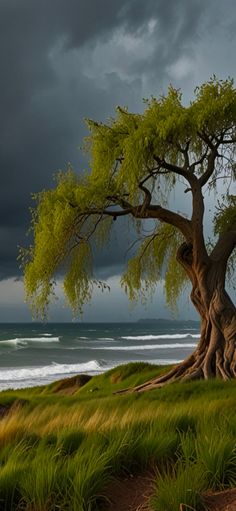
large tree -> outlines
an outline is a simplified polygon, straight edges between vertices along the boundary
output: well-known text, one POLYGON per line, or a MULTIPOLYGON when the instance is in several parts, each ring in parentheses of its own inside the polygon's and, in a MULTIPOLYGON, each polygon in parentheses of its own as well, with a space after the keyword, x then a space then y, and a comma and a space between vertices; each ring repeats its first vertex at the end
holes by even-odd
POLYGON ((236 146, 236 93, 232 80, 219 81, 215 77, 195 90, 195 98, 187 107, 182 104, 180 91, 170 87, 167 95, 146 101, 146 108, 143 114, 132 114, 125 108, 117 108, 116 117, 109 120, 106 124, 87 120, 90 134, 85 141, 85 149, 91 154, 91 172, 76 175, 72 169, 59 173, 55 188, 36 195, 37 204, 32 216, 34 244, 20 255, 24 261, 25 283, 27 298, 37 313, 44 313, 54 289, 54 278, 58 271, 65 271, 64 290, 69 303, 76 312, 90 298, 94 285, 105 286, 94 278, 92 267, 92 252, 97 245, 106 243, 110 229, 118 218, 126 216, 132 219, 132 230, 137 233, 136 253, 129 261, 121 283, 132 300, 153 291, 158 280, 164 277, 167 303, 173 305, 187 280, 191 285, 191 299, 201 319, 201 334, 199 343, 192 355, 167 373, 138 388, 140 390, 162 385, 171 381, 218 377, 225 380, 236 377, 236 309, 225 288, 227 272, 233 270, 236 242, 236 196, 233 189, 236 172, 235 154, 236 146), (204 218, 204 200, 215 201, 211 241, 205 239, 203 226, 204 218), (173 210, 173 189, 180 190, 185 183, 186 202, 191 204, 189 215, 173 210))

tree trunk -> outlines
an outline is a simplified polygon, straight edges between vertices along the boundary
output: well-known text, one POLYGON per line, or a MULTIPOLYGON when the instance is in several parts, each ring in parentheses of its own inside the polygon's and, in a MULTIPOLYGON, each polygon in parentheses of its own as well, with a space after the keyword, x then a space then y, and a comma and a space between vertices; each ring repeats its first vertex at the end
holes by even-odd
POLYGON ((217 377, 226 380, 236 377, 236 309, 225 289, 225 270, 224 265, 215 262, 207 263, 204 261, 199 264, 194 265, 191 255, 191 249, 185 244, 180 247, 178 259, 187 272, 192 282, 193 287, 191 294, 191 299, 201 318, 201 323, 200 340, 194 352, 186 359, 168 372, 132 389, 128 389, 120 392, 133 391, 140 392, 160 387, 166 384, 179 381, 187 381, 197 379, 208 379, 217 377))

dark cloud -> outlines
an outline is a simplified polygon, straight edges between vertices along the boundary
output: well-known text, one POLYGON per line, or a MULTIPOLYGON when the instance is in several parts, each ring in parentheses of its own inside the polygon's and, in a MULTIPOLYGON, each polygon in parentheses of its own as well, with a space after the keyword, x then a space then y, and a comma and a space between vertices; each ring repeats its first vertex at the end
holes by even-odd
MULTIPOLYGON (((66 167, 69 160, 77 170, 88 164, 78 149, 86 132, 83 122, 84 117, 104 119, 112 114, 117 104, 124 104, 135 110, 142 108, 141 97, 157 93, 170 81, 190 88, 197 77, 197 84, 214 72, 209 60, 204 60, 205 53, 211 55, 213 45, 220 55, 224 56, 222 45, 230 38, 230 47, 235 46, 235 3, 231 0, 226 1, 223 8, 218 0, 206 2, 202 0, 122 0, 118 2, 109 0, 49 0, 1 0, 0 5, 0 170, 1 176, 0 199, 0 278, 18 275, 17 245, 27 243, 25 236, 29 223, 30 194, 53 184, 52 177, 57 169, 66 167), (199 63, 199 50, 202 54, 203 68, 199 63), (216 23, 221 28, 217 37, 216 23)), ((102 272, 113 273, 118 271, 123 247, 128 244, 122 227, 117 240, 112 242, 110 251, 98 256, 98 264, 102 272)), ((226 59, 222 58, 223 75, 228 71, 226 59)))

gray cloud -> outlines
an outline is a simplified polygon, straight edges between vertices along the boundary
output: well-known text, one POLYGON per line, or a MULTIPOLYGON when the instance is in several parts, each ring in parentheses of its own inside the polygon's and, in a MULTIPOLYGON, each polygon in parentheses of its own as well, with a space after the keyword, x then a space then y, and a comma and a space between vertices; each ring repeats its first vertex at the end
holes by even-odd
MULTIPOLYGON (((0 279, 20 274, 16 260, 17 245, 27 243, 25 236, 29 223, 30 194, 53 184, 52 176, 57 169, 66 167, 69 160, 77 170, 88 164, 78 149, 86 132, 83 122, 84 116, 102 120, 112 115, 117 104, 128 105, 131 110, 140 110, 142 106, 141 97, 160 93, 171 80, 176 86, 182 86, 189 98, 194 86, 215 72, 221 77, 234 74, 236 8, 233 0, 226 0, 223 5, 217 0, 206 2, 202 0, 122 0, 118 2, 85 0, 40 0, 1 0, 0 5, 0 110, 1 114, 0 131, 0 168, 1 176, 0 199, 0 279)), ((124 259, 122 255, 123 247, 127 245, 127 236, 121 227, 117 241, 113 240, 109 251, 98 256, 97 264, 103 274, 116 273, 124 259)))

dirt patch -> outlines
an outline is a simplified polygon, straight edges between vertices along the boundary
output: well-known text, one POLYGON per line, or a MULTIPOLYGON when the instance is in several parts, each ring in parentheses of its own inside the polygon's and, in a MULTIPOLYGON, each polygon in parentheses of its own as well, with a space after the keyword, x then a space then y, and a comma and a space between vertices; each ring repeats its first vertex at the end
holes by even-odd
MULTIPOLYGON (((149 472, 141 475, 129 476, 125 478, 116 479, 106 487, 106 488, 102 493, 102 500, 103 504, 102 509, 105 511, 153 511, 150 501, 151 498, 154 493, 155 481, 155 476, 149 472)), ((236 511, 236 488, 234 488, 219 492, 209 492, 204 497, 204 502, 207 511, 236 511)), ((181 511, 187 511, 187 507, 182 506, 181 511)))
POLYGON ((61 380, 55 384, 54 385, 53 389, 53 393, 57 393, 65 395, 72 395, 79 389, 87 383, 92 377, 89 375, 85 374, 81 374, 79 375, 61 380))
POLYGON ((205 496, 204 501, 206 505, 208 511, 236 511, 236 488, 235 488, 219 492, 211 493, 210 493, 205 496))
POLYGON ((129 476, 126 478, 120 479, 116 479, 103 491, 103 500, 104 504, 103 507, 104 511, 153 511, 149 503, 150 499, 154 492, 154 478, 153 474, 147 473, 143 475, 129 476))

